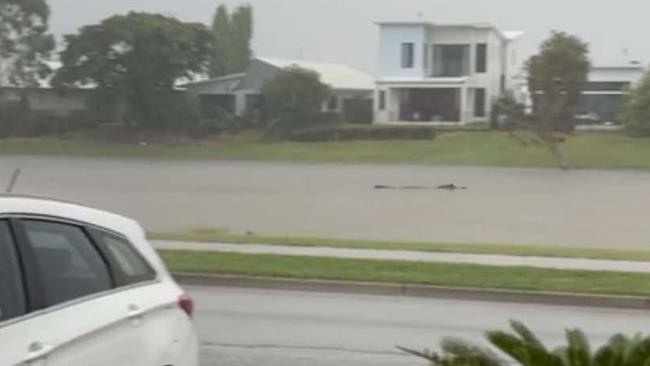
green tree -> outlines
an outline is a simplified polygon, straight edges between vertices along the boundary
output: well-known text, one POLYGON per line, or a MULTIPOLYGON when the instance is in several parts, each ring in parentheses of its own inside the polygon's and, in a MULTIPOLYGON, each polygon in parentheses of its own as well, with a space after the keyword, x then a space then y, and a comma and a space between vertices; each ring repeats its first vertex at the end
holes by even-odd
POLYGON ((213 19, 212 30, 214 41, 214 48, 210 64, 210 77, 217 77, 229 74, 230 69, 229 62, 229 50, 231 47, 231 32, 230 17, 228 8, 223 4, 218 7, 213 19))
POLYGON ((535 142, 540 143, 548 148, 557 158, 562 168, 568 168, 568 164, 557 143, 563 139, 558 138, 557 132, 569 132, 574 130, 574 117, 580 102, 581 93, 588 76, 591 65, 589 58, 589 46, 577 37, 563 32, 554 31, 548 39, 543 42, 538 53, 530 58, 526 64, 528 75, 529 89, 533 94, 536 116, 521 123, 517 128, 533 132, 535 142))
POLYGON ((314 71, 297 67, 290 67, 285 69, 263 86, 262 93, 267 117, 273 121, 271 128, 280 134, 286 134, 300 127, 308 126, 313 120, 316 113, 320 111, 323 103, 330 93, 330 87, 321 82, 319 74, 314 71))
POLYGON ((253 34, 253 8, 249 5, 243 5, 237 7, 233 13, 231 21, 233 38, 232 62, 233 72, 241 72, 246 69, 252 56, 251 41, 253 34))
POLYGON ((231 14, 226 6, 222 4, 217 9, 213 18, 212 29, 215 45, 214 53, 211 61, 210 74, 213 77, 223 76, 229 74, 243 72, 248 66, 249 61, 252 56, 251 41, 253 34, 253 8, 249 5, 239 5, 231 14))
MULTIPOLYGON (((54 38, 48 32, 49 8, 45 0, 0 0, 0 87, 9 85, 23 88, 38 85, 39 81, 45 78, 52 72, 46 62, 55 46, 54 38)), ((23 93, 19 105, 10 106, 0 101, 0 135, 5 136, 15 133, 16 128, 31 116, 28 98, 25 88, 23 93)), ((3 92, 0 88, 0 97, 3 92)))
POLYGON ((638 83, 630 89, 625 98, 623 113, 623 120, 626 131, 634 136, 645 137, 650 136, 650 71, 648 71, 638 83))
POLYGON ((65 36, 66 47, 61 53, 62 67, 56 75, 55 82, 62 86, 85 84, 97 85, 96 100, 108 102, 116 111, 117 119, 147 129, 162 129, 171 127, 180 114, 186 113, 188 108, 182 104, 183 99, 174 91, 174 85, 179 79, 190 78, 198 74, 206 73, 213 48, 213 39, 207 28, 200 24, 186 23, 163 15, 133 12, 126 15, 113 16, 96 25, 82 27, 78 34, 65 36))
POLYGON ((50 11, 49 7, 45 0, 0 0, 0 85, 7 84, 21 87, 34 86, 38 84, 39 79, 45 78, 51 71, 46 62, 55 46, 54 37, 48 33, 48 26, 50 11))

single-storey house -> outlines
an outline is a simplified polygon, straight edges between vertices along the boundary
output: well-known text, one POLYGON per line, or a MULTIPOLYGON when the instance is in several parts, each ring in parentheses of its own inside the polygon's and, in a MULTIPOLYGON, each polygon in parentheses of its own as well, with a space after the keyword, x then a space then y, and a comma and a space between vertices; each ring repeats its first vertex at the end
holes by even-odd
POLYGON ((628 65, 608 66, 595 66, 591 69, 588 77, 588 81, 583 88, 579 112, 581 117, 589 122, 618 122, 623 108, 624 97, 629 87, 641 79, 645 71, 644 67, 639 64, 633 63, 628 65))
POLYGON ((240 116, 249 111, 262 109, 261 91, 265 83, 272 79, 284 69, 290 67, 298 67, 311 70, 318 73, 322 82, 328 85, 332 91, 330 98, 323 105, 323 111, 340 113, 344 120, 352 122, 370 122, 372 118, 372 98, 374 87, 374 78, 370 75, 343 64, 258 57, 251 60, 248 68, 244 73, 234 74, 216 78, 184 84, 188 97, 192 100, 197 100, 202 111, 209 111, 211 106, 217 105, 234 115, 240 116))
POLYGON ((61 90, 46 86, 41 86, 37 87, 24 88, 14 87, 0 87, 0 102, 6 106, 18 106, 24 103, 22 100, 25 96, 29 109, 37 114, 42 115, 61 117, 66 117, 78 112, 82 112, 87 110, 87 106, 86 101, 91 90, 87 89, 77 88, 61 90))

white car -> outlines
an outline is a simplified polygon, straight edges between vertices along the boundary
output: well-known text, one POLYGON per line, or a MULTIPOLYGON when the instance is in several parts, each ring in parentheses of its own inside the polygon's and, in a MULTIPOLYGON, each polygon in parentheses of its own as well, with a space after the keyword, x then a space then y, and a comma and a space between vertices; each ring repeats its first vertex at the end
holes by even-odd
POLYGON ((0 196, 0 366, 196 366, 198 362, 198 342, 191 318, 193 302, 173 280, 156 253, 147 242, 143 230, 135 221, 113 214, 75 204, 44 199, 15 196, 0 196))

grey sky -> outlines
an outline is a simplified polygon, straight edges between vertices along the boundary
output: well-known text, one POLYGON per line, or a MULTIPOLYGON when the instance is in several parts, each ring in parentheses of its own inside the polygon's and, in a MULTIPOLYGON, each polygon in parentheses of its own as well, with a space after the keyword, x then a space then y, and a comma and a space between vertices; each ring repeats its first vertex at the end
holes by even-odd
MULTIPOLYGON (((527 32, 520 42, 521 53, 527 55, 535 51, 541 41, 552 29, 565 30, 579 35, 592 46, 592 59, 596 65, 618 64, 634 59, 647 63, 650 59, 650 44, 645 36, 650 28, 647 16, 650 10, 650 4, 645 0, 439 0, 245 0, 254 6, 256 26, 253 46, 256 54, 262 56, 342 62, 371 72, 375 71, 378 31, 372 21, 414 19, 420 12, 424 19, 434 22, 491 22, 505 30, 522 30, 527 32), (626 58, 624 49, 628 49, 626 58)), ((183 20, 209 23, 216 5, 222 2, 231 5, 242 3, 236 0, 49 0, 52 12, 51 28, 56 35, 73 32, 82 25, 94 23, 115 13, 123 13, 131 10, 157 12, 173 15, 183 20)))

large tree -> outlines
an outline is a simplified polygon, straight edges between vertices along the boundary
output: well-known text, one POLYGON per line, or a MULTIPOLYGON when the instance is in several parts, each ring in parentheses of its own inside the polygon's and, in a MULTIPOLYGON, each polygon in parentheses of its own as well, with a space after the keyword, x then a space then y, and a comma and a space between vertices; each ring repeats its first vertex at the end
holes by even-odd
POLYGON ((213 48, 213 39, 208 29, 200 24, 184 23, 176 19, 157 14, 139 13, 133 12, 126 15, 113 16, 96 25, 86 26, 81 29, 78 34, 65 36, 66 47, 61 54, 63 65, 55 79, 58 84, 65 85, 91 84, 97 86, 96 95, 101 101, 109 101, 119 111, 117 118, 148 128, 163 128, 171 109, 179 99, 174 92, 174 85, 180 79, 193 77, 207 72, 210 58, 213 48))
POLYGON ((216 77, 226 75, 229 73, 230 68, 229 63, 228 52, 230 48, 231 40, 231 29, 229 12, 227 6, 222 4, 217 9, 212 21, 212 32, 214 40, 214 48, 210 64, 210 77, 216 77))
POLYGON ((576 36, 561 32, 554 31, 549 38, 542 43, 538 53, 532 56, 526 63, 528 75, 529 88, 533 96, 535 116, 521 123, 515 127, 533 132, 533 141, 547 147, 557 158, 562 168, 568 168, 568 163, 561 151, 558 144, 562 139, 556 133, 561 132, 569 132, 574 130, 574 117, 579 106, 582 89, 586 83, 591 64, 589 58, 589 46, 576 36))
POLYGON ((330 87, 320 81, 320 75, 314 71, 298 67, 288 67, 281 72, 263 86, 262 93, 265 105, 265 113, 274 125, 275 131, 282 135, 298 128, 308 126, 314 119, 316 113, 320 111, 323 103, 330 93, 330 87))
POLYGON ((33 86, 37 85, 39 80, 44 78, 51 72, 46 62, 55 46, 54 38, 48 31, 48 25, 50 10, 45 0, 0 0, 0 85, 9 85, 23 87, 33 86))
POLYGON ((221 4, 217 9, 213 18, 212 27, 212 31, 215 43, 215 48, 211 62, 210 73, 212 77, 224 76, 229 74, 243 72, 247 67, 252 54, 251 45, 251 39, 253 35, 253 8, 249 5, 241 5, 236 7, 231 14, 226 5, 221 4))

